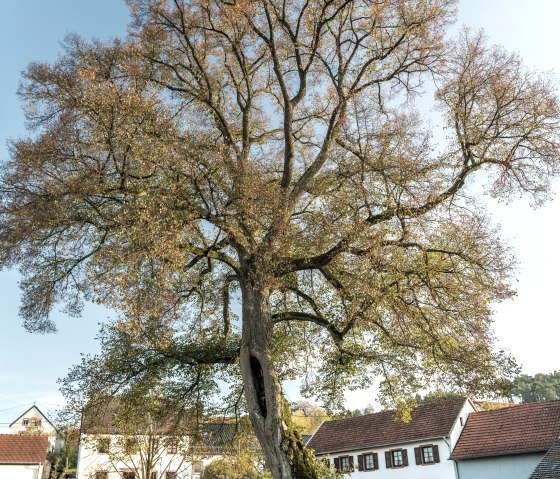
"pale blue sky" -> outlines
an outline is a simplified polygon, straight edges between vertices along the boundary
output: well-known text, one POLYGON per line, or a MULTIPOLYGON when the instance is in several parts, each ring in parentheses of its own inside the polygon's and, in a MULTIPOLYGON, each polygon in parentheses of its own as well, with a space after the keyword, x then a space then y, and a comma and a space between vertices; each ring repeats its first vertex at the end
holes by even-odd
MULTIPOLYGON (((496 307, 495 329, 500 345, 511 350, 528 373, 547 372, 560 368, 560 362, 557 350, 559 333, 557 302, 557 273, 560 269, 560 250, 557 246, 560 214, 560 200, 555 200, 536 211, 530 209, 526 200, 507 205, 489 204, 495 220, 503 225, 503 234, 515 249, 521 266, 518 277, 518 297, 496 307)), ((53 61, 60 50, 60 42, 68 32, 76 32, 87 38, 95 37, 106 39, 124 34, 128 20, 127 8, 121 0, 0 0, 0 161, 6 160, 6 139, 26 135, 20 105, 15 95, 21 72, 31 60, 53 61)), ((35 401, 45 412, 61 402, 56 380, 65 375, 69 367, 80 360, 80 353, 96 352, 97 348, 95 338, 99 322, 110 316, 110 312, 95 306, 87 307, 82 318, 74 319, 57 314, 59 333, 54 335, 32 335, 24 331, 18 316, 19 298, 18 277, 15 271, 3 271, 0 275, 0 432, 4 423, 9 423, 35 401)), ((460 22, 475 28, 484 28, 492 41, 519 52, 529 66, 560 73, 560 57, 557 50, 560 43, 560 30, 557 24, 560 14, 560 1, 554 0, 463 0, 460 6, 460 22)), ((372 401, 371 393, 355 392, 348 395, 348 407, 363 407, 372 401)))

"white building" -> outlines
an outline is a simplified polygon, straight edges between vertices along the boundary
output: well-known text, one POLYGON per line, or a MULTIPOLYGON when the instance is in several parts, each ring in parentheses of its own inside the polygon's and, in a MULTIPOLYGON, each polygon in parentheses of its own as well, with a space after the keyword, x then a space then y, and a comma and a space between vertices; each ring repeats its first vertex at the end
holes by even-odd
POLYGON ((309 441, 308 446, 315 451, 316 457, 328 462, 339 470, 347 471, 351 479, 440 479, 457 479, 456 465, 449 458, 470 413, 475 411, 475 407, 468 399, 458 398, 420 406, 411 412, 412 420, 406 423, 395 421, 392 412, 384 412, 332 421, 324 422, 309 441))
POLYGON ((187 425, 176 424, 171 417, 161 417, 155 421, 154 415, 141 411, 136 415, 134 420, 127 418, 123 421, 118 400, 114 400, 105 407, 89 411, 83 415, 78 456, 77 479, 200 479, 205 466, 220 456, 220 449, 229 443, 233 437, 234 429, 232 424, 215 423, 205 424, 198 431, 201 437, 198 441, 190 440, 189 435, 193 430, 187 425))
POLYGON ((62 446, 63 440, 55 426, 51 423, 47 417, 42 413, 38 407, 34 405, 13 421, 9 426, 11 434, 20 435, 24 434, 29 435, 48 435, 49 449, 51 450, 58 451, 62 446))
MULTIPOLYGON (((560 475, 538 475, 537 467, 547 453, 557 442, 560 435, 560 400, 554 400, 515 405, 500 409, 476 412, 470 415, 463 432, 455 447, 451 457, 457 464, 460 479, 528 479, 528 476, 559 479, 560 475)), ((545 461, 540 468, 555 467, 560 471, 560 456, 556 465, 552 460, 545 461)), ((555 456, 551 453, 547 457, 555 456)))
POLYGON ((48 437, 44 435, 8 434, 0 434, 0 479, 41 479, 46 466, 46 458, 48 446, 48 437))
POLYGON ((205 466, 218 456, 193 456, 188 450, 185 439, 146 436, 100 435, 93 435, 83 434, 80 440, 77 473, 77 479, 142 479, 145 470, 150 470, 150 479, 174 479, 199 478, 205 466))

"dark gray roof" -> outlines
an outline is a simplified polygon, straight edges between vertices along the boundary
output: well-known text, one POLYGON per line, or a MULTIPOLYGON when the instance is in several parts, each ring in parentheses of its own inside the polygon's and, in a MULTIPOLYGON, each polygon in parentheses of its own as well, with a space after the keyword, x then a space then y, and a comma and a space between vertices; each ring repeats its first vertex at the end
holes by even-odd
POLYGON ((560 478, 560 437, 555 444, 551 447, 537 466, 529 478, 530 479, 556 479, 560 478))

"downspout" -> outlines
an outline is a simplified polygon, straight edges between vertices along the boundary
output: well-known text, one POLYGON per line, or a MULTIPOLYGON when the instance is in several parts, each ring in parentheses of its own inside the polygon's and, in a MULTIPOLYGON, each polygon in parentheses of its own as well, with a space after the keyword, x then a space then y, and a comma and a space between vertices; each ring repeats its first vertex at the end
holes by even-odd
MULTIPOLYGON (((455 479, 459 479, 459 472, 457 462, 454 460, 452 460, 453 462, 455 474, 455 479)), ((441 437, 448 447, 449 453, 449 455, 450 457, 452 452, 451 443, 447 441, 447 437, 445 436, 441 437)))

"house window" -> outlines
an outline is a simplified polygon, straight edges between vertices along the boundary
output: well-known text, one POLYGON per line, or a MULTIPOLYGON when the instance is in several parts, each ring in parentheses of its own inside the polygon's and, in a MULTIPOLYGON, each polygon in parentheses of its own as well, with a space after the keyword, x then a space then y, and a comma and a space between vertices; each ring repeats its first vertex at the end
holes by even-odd
POLYGON ((358 471, 371 471, 379 469, 378 453, 369 452, 371 453, 366 453, 357 456, 358 462, 358 471))
POLYGON ((95 474, 95 479, 108 479, 108 472, 106 471, 97 471, 95 474))
POLYGON ((127 438, 124 445, 124 450, 125 454, 131 455, 137 453, 139 448, 139 444, 137 438, 127 438))
POLYGON ((174 471, 167 471, 165 475, 165 479, 176 479, 177 477, 177 473, 174 471))
POLYGON ((37 427, 41 426, 42 422, 42 419, 40 418, 31 418, 31 425, 37 427))
POLYGON ((202 474, 203 470, 202 462, 201 461, 197 461, 193 463, 192 470, 193 474, 202 474))
POLYGON ((440 462, 438 446, 436 445, 424 445, 419 447, 414 448, 416 463, 418 465, 426 465, 438 463, 440 462))
POLYGON ((423 446, 422 448, 421 446, 422 458, 422 462, 425 464, 429 463, 433 463, 434 461, 433 447, 431 446, 423 446))
POLYGON ((153 471, 150 474, 150 479, 157 479, 157 472, 153 471))
POLYGON ((340 456, 334 458, 334 465, 336 470, 339 471, 347 472, 349 471, 353 471, 354 467, 353 460, 353 456, 340 456))
POLYGON ((122 479, 136 479, 136 475, 135 472, 131 471, 122 471, 121 474, 122 479))
POLYGON ((408 467, 408 457, 406 449, 393 449, 395 450, 386 451, 385 456, 386 468, 393 468, 408 467))
POLYGON ((28 418, 24 418, 22 421, 22 426, 23 426, 27 427, 29 424, 29 420, 28 418))
POLYGON ((99 438, 97 442, 97 451, 98 453, 102 453, 104 454, 109 453, 110 445, 110 438, 106 437, 102 438, 99 438))
POLYGON ((178 452, 179 444, 178 439, 174 438, 168 438, 166 442, 166 453, 169 454, 177 454, 178 452))
POLYGON ((329 468, 330 466, 330 459, 328 458, 322 458, 321 460, 326 467, 329 468))

